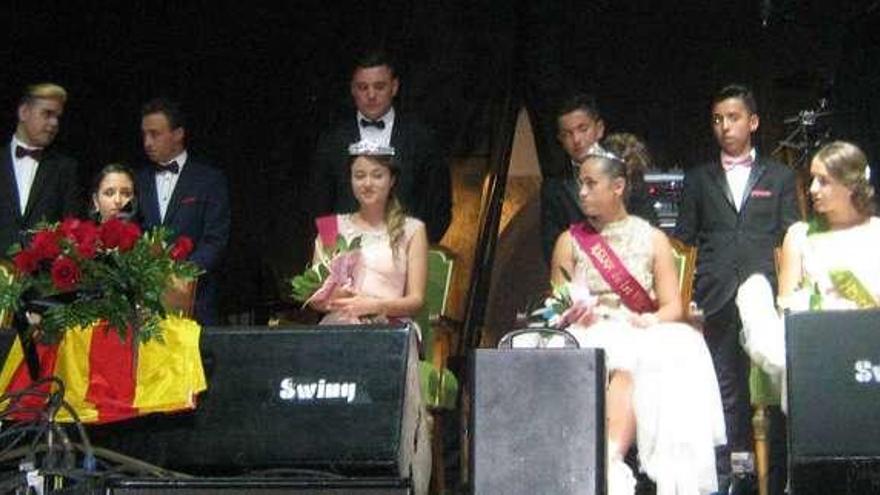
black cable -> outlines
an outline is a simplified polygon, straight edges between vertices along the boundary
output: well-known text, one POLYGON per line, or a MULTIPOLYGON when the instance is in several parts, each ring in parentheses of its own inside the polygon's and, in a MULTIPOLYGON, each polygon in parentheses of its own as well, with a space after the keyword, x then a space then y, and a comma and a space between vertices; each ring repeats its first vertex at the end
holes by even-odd
POLYGON ((62 406, 70 415, 77 429, 83 446, 84 452, 83 468, 87 470, 94 470, 95 466, 95 453, 88 436, 77 413, 66 401, 62 401, 62 406))

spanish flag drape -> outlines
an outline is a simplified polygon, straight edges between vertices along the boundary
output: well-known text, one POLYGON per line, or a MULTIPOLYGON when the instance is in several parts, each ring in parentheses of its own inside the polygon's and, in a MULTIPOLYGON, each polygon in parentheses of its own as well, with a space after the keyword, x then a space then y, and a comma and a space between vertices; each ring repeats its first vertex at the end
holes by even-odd
MULTIPOLYGON (((107 423, 155 412, 171 412, 195 408, 196 395, 207 388, 199 348, 200 326, 192 320, 176 316, 169 316, 160 323, 163 342, 153 341, 146 343, 133 344, 130 332, 125 341, 102 321, 84 329, 76 328, 67 330, 60 343, 51 346, 38 345, 42 377, 54 375, 63 380, 65 387, 65 399, 76 412, 81 421, 88 423, 107 423)), ((19 343, 16 341, 10 348, 0 375, 0 390, 7 392, 18 391, 30 386, 31 382, 19 343)), ((26 397, 20 406, 40 407, 42 399, 38 397, 26 397)), ((55 420, 68 422, 74 419, 62 409, 55 420)), ((8 405, 0 403, 0 411, 8 405)))

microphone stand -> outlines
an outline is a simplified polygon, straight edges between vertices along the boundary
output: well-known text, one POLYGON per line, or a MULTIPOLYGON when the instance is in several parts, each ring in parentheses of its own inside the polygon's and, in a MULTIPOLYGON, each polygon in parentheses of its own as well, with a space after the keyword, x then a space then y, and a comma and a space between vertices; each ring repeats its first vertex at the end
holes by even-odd
POLYGON ((23 353, 29 375, 32 381, 37 381, 40 377, 40 367, 39 358, 33 336, 33 332, 29 332, 30 324, 26 317, 25 310, 21 309, 13 313, 12 327, 16 330, 23 353))
POLYGON ((807 191, 809 187, 810 180, 809 167, 811 157, 822 145, 830 139, 830 127, 826 126, 819 128, 818 120, 833 114, 828 108, 828 99, 821 98, 816 109, 801 110, 796 116, 785 118, 782 122, 787 125, 796 124, 795 128, 782 140, 778 144, 772 154, 789 163, 796 175, 797 201, 801 216, 805 218, 811 209, 811 198, 807 191), (794 155, 788 155, 783 152, 790 150, 794 155))
POLYGON ((833 114, 828 108, 828 100, 824 98, 819 100, 818 106, 815 110, 811 109, 802 110, 796 115, 784 119, 783 124, 797 124, 795 128, 782 140, 777 145, 772 154, 777 155, 786 149, 791 149, 797 153, 795 160, 791 164, 795 170, 799 170, 809 165, 808 160, 814 151, 821 147, 830 137, 830 129, 826 128, 821 132, 817 131, 818 120, 833 114))

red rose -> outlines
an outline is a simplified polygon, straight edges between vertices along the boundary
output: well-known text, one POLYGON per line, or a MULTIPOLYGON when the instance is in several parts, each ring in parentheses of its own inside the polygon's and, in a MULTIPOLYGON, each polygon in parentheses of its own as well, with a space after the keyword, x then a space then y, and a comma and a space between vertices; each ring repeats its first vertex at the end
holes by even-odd
POLYGON ((52 282, 57 289, 64 291, 74 288, 79 280, 80 274, 79 268, 73 259, 65 256, 59 256, 52 264, 51 273, 52 282))
POLYGON ((182 235, 183 236, 178 237, 175 243, 172 247, 169 252, 170 257, 174 260, 177 261, 185 260, 193 250, 194 244, 190 238, 182 235))
POLYGON ((34 272, 38 267, 39 259, 33 251, 29 250, 22 250, 14 256, 13 260, 16 268, 21 274, 28 274, 34 272))
POLYGON ((119 246, 120 251, 127 251, 133 248, 136 243, 141 236, 141 232, 140 228, 137 224, 126 221, 122 223, 125 225, 122 231, 122 235, 120 239, 119 246))
POLYGON ((114 249, 118 247, 122 236, 123 223, 120 219, 112 218, 100 225, 99 232, 99 236, 102 244, 105 249, 114 249))
POLYGON ((59 229, 65 237, 69 239, 74 245, 77 252, 81 257, 89 259, 93 258, 96 253, 99 234, 98 228, 96 224, 90 221, 83 221, 73 218, 68 218, 63 221, 59 229))
POLYGON ((140 229, 136 224, 115 218, 114 217, 101 225, 100 230, 100 236, 101 242, 105 249, 111 249, 118 248, 122 251, 128 251, 133 247, 141 235, 140 229))
POLYGON ((75 236, 75 232, 83 222, 76 218, 72 217, 68 217, 63 220, 60 225, 58 229, 64 236, 73 241, 76 240, 75 236))
POLYGON ((58 256, 61 252, 61 248, 59 242, 61 234, 54 230, 41 230, 34 235, 31 244, 31 249, 38 260, 47 259, 52 259, 58 256))

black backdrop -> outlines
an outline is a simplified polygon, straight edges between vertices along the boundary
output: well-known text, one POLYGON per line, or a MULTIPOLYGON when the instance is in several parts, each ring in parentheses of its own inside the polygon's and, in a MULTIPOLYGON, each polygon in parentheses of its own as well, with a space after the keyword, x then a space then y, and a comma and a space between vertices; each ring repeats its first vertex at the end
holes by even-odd
POLYGON ((384 2, 299 0, 294 2, 132 2, 105 9, 87 2, 5 2, 0 8, 0 28, 7 39, 0 47, 0 126, 7 135, 15 125, 15 102, 24 84, 51 79, 67 87, 71 94, 58 143, 82 162, 86 178, 108 161, 141 161, 138 106, 151 96, 166 95, 182 100, 190 115, 190 147, 226 171, 232 187, 234 233, 226 268, 226 312, 239 313, 277 295, 280 280, 302 267, 309 243, 306 219, 299 204, 309 157, 319 129, 348 106, 348 68, 354 52, 368 46, 385 46, 397 57, 402 84, 398 105, 420 112, 435 127, 449 156, 486 155, 492 120, 489 99, 509 89, 530 109, 544 174, 558 173, 564 162, 555 143, 553 109, 557 97, 574 89, 592 90, 601 98, 611 130, 630 130, 645 137, 663 166, 687 166, 713 152, 706 103, 715 89, 730 81, 743 81, 758 90, 762 107, 762 141, 769 147, 784 133, 781 118, 808 106, 833 87, 836 100, 849 111, 838 119, 839 134, 867 144, 880 142, 880 106, 877 95, 878 68, 877 2, 805 2, 770 0, 653 2, 617 1, 388 0, 384 2))

